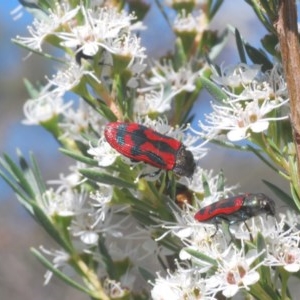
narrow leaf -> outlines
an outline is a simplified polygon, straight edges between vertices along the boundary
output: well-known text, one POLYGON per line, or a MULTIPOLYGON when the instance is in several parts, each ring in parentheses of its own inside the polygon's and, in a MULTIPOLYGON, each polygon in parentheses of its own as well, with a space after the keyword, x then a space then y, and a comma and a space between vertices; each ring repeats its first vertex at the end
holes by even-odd
POLYGON ((219 175, 218 173, 217 186, 217 191, 220 192, 224 191, 224 184, 225 182, 223 170, 220 170, 219 175))
POLYGON ((291 208, 298 212, 299 211, 292 198, 285 192, 276 185, 266 180, 263 180, 263 181, 278 197, 291 208))
POLYGON ((29 205, 25 203, 32 201, 31 200, 31 199, 17 183, 16 185, 16 182, 7 176, 5 173, 0 170, 0 175, 12 189, 15 193, 15 194, 19 196, 21 200, 20 202, 25 206, 29 205))
POLYGON ((203 184, 202 182, 205 197, 207 197, 211 196, 211 193, 208 181, 204 173, 202 175, 202 180, 203 184))
MULTIPOLYGON (((267 248, 265 240, 263 236, 259 231, 258 233, 256 242, 257 250, 259 253, 263 251, 265 251, 258 257, 258 261, 260 262, 263 262, 266 257, 267 254, 266 253, 267 248)), ((258 270, 260 274, 260 277, 263 278, 263 281, 270 285, 272 284, 271 271, 270 273, 271 269, 269 267, 262 265, 261 265, 258 270)))
POLYGON ((32 197, 32 199, 36 199, 36 197, 45 191, 45 189, 41 191, 37 182, 37 180, 32 170, 25 159, 22 155, 20 151, 17 151, 17 153, 19 157, 19 163, 20 165, 26 180, 26 181, 30 187, 31 190, 33 191, 32 194, 30 194, 32 197))
POLYGON ((99 99, 97 99, 98 101, 99 106, 97 106, 96 111, 103 116, 108 120, 112 122, 117 121, 117 117, 116 116, 107 105, 107 104, 103 102, 99 99))
MULTIPOLYGON (((264 250, 266 250, 266 245, 263 235, 259 232, 258 231, 256 243, 257 245, 257 251, 260 252, 264 250)), ((259 255, 259 260, 262 261, 265 257, 267 255, 263 254, 260 257, 259 255)))
POLYGON ((272 69, 273 68, 273 64, 270 61, 266 55, 266 54, 247 43, 245 46, 246 51, 249 57, 252 61, 253 63, 257 64, 262 65, 262 71, 265 72, 272 69))
POLYGON ((105 184, 114 185, 118 187, 127 188, 135 188, 136 186, 134 183, 128 182, 119 178, 115 177, 103 172, 95 169, 79 169, 80 173, 89 179, 90 179, 96 182, 100 182, 105 184))
POLYGON ((97 161, 93 159, 86 156, 79 154, 81 153, 76 152, 63 148, 59 148, 59 152, 60 151, 64 154, 76 160, 84 163, 88 165, 95 166, 99 165, 98 164, 97 161))
POLYGON ((15 44, 32 52, 39 55, 51 60, 54 61, 64 64, 66 64, 66 61, 63 60, 48 54, 44 52, 38 51, 27 46, 20 42, 16 39, 12 39, 11 41, 15 44))
MULTIPOLYGON (((212 20, 215 15, 218 11, 222 4, 223 4, 224 0, 217 0, 216 3, 212 3, 211 8, 209 12, 209 17, 208 15, 209 20, 212 20)), ((214 2, 213 0, 212 2, 214 2)))
POLYGON ((48 260, 37 250, 33 248, 31 248, 31 251, 36 258, 49 270, 59 278, 66 283, 74 288, 83 292, 89 295, 92 295, 92 292, 69 277, 62 272, 58 269, 54 267, 52 263, 48 260))
POLYGON ((212 61, 216 59, 219 55, 226 45, 228 40, 229 34, 229 32, 227 28, 222 32, 222 33, 218 39, 218 41, 211 49, 208 55, 210 61, 212 61))
POLYGON ((26 179, 24 175, 24 172, 10 159, 10 157, 5 154, 4 153, 4 158, 7 165, 5 166, 6 170, 10 173, 18 184, 30 197, 34 199, 35 194, 30 185, 26 179))
POLYGON ((218 265, 217 261, 206 255, 193 249, 188 248, 184 248, 184 250, 192 256, 198 259, 211 265, 216 266, 218 265))
POLYGON ((32 167, 32 171, 36 181, 37 185, 39 189, 40 194, 42 194, 47 189, 45 183, 43 179, 39 168, 36 160, 33 154, 31 152, 30 156, 30 160, 32 167))
POLYGON ((200 80, 202 84, 207 90, 214 98, 215 99, 220 102, 223 102, 223 100, 228 98, 228 96, 223 91, 220 87, 215 84, 210 80, 204 77, 201 77, 200 80))
POLYGON ((103 237, 100 237, 99 240, 98 246, 102 257, 102 261, 105 265, 106 266, 106 270, 109 276, 109 278, 113 279, 117 279, 115 273, 115 268, 113 260, 109 253, 109 252, 105 244, 105 241, 103 237))
POLYGON ((144 280, 148 282, 151 281, 149 282, 154 282, 154 281, 156 277, 150 272, 144 268, 140 267, 138 269, 142 276, 144 280))
POLYGON ((35 218, 42 226, 51 237, 62 247, 67 251, 69 252, 72 250, 72 246, 63 239, 62 238, 60 234, 54 226, 53 224, 48 217, 40 207, 34 203, 33 202, 32 207, 35 218))
POLYGON ((243 63, 247 63, 246 55, 244 45, 244 43, 241 36, 239 31, 237 30, 239 29, 235 29, 235 37, 238 50, 241 62, 243 63))

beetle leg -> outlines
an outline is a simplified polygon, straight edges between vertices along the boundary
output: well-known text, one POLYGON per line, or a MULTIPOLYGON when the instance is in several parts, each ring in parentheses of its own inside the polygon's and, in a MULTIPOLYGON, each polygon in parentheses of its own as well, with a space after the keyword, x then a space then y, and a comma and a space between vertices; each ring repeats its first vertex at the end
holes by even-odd
POLYGON ((250 237, 250 241, 253 243, 253 237, 249 227, 247 223, 246 222, 245 220, 244 222, 245 226, 249 233, 250 237))
POLYGON ((215 222, 215 232, 209 237, 212 238, 217 234, 217 233, 219 229, 218 224, 219 223, 215 222))

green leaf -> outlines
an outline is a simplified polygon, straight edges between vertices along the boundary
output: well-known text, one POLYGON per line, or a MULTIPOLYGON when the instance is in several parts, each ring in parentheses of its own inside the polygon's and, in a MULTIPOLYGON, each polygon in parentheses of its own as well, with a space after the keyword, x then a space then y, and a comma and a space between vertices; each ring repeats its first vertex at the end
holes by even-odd
POLYGON ((44 179, 43 179, 39 168, 36 160, 33 154, 34 153, 30 153, 30 158, 31 166, 32 173, 34 177, 37 184, 38 189, 41 194, 44 193, 47 188, 45 184, 44 179))
POLYGON ((247 63, 246 55, 244 45, 244 41, 243 41, 239 31, 235 27, 235 35, 236 43, 238 50, 241 62, 243 63, 247 63))
POLYGON ((35 194, 32 188, 26 178, 24 172, 26 172, 24 164, 23 166, 23 170, 20 169, 10 158, 10 157, 5 154, 4 155, 4 162, 2 159, 1 163, 4 167, 9 173, 12 177, 12 179, 16 181, 19 186, 20 187, 33 199, 35 198, 35 194))
POLYGON ((97 161, 87 156, 85 156, 77 152, 72 151, 64 148, 59 148, 59 152, 60 151, 64 154, 76 160, 77 161, 82 162, 88 165, 95 166, 99 165, 98 164, 97 161))
POLYGON ((38 196, 45 192, 46 188, 43 179, 42 179, 35 160, 32 154, 30 156, 31 163, 34 162, 35 173, 36 171, 37 173, 36 175, 25 159, 22 155, 20 151, 16 151, 19 157, 19 163, 24 174, 27 182, 33 192, 32 198, 34 199, 38 196), (35 176, 38 175, 38 177, 35 176))
MULTIPOLYGON (((266 245, 263 235, 259 232, 258 231, 256 243, 257 245, 257 251, 260 252, 264 250, 266 250, 266 245)), ((267 255, 263 254, 260 256, 259 257, 260 261, 262 261, 265 256, 267 255)))
POLYGON ((97 112, 103 116, 108 120, 111 122, 113 122, 117 121, 117 117, 116 116, 112 111, 107 105, 106 103, 97 98, 98 104, 99 105, 95 108, 97 112))
POLYGON ((278 52, 276 50, 276 45, 279 43, 278 38, 275 34, 267 34, 261 39, 261 43, 263 46, 265 50, 273 56, 277 57, 278 56, 278 52))
MULTIPOLYGON (((263 2, 267 3, 263 0, 258 1, 256 0, 246 0, 246 4, 247 2, 252 8, 256 14, 258 18, 266 28, 268 30, 266 31, 273 32, 275 35, 276 31, 274 27, 270 22, 266 15, 265 16, 264 11, 261 7, 261 3, 264 7, 264 4, 262 4, 263 2)), ((277 2, 275 1, 270 1, 266 0, 270 3, 273 2, 277 2)))
POLYGON ((98 243, 99 251, 101 254, 102 258, 101 262, 105 264, 106 270, 108 274, 110 279, 114 279, 117 280, 115 272, 115 266, 112 257, 111 257, 107 248, 105 244, 105 239, 101 236, 99 236, 99 241, 98 243))
POLYGON ((119 178, 110 175, 98 169, 80 169, 79 172, 86 177, 96 182, 100 182, 105 184, 114 185, 118 187, 125 188, 135 188, 136 186, 134 183, 128 182, 119 178))
POLYGON ((226 45, 228 41, 229 36, 229 32, 227 28, 226 28, 218 38, 216 43, 212 46, 210 52, 208 53, 208 57, 210 61, 212 61, 216 59, 218 55, 219 55, 226 45))
POLYGON ((291 195, 292 193, 293 205, 294 203, 297 208, 297 210, 295 211, 300 212, 300 208, 299 197, 298 190, 296 190, 295 186, 291 183, 290 185, 291 195))
POLYGON ((211 193, 208 181, 204 173, 202 175, 203 188, 205 197, 207 197, 211 196, 211 193))
POLYGON ((93 293, 89 290, 72 279, 66 275, 58 269, 54 267, 52 263, 48 260, 37 250, 33 248, 31 248, 31 251, 36 258, 49 270, 55 275, 59 278, 64 282, 72 287, 89 295, 93 296, 93 293))
POLYGON ((250 151, 250 150, 247 145, 242 146, 240 145, 235 144, 231 142, 223 140, 213 139, 208 141, 210 142, 217 145, 230 149, 241 151, 250 151))
POLYGON ((215 84, 210 80, 204 77, 201 77, 200 80, 202 84, 213 97, 218 101, 223 103, 224 99, 227 99, 228 97, 224 91, 223 93, 223 91, 219 86, 215 84))
POLYGON ((253 63, 257 64, 262 65, 262 71, 265 72, 272 69, 273 68, 273 64, 270 61, 267 56, 262 50, 258 50, 249 44, 247 43, 246 42, 245 47, 246 51, 249 57, 252 61, 253 63))
POLYGON ((41 52, 37 50, 33 49, 28 46, 27 46, 20 42, 16 39, 12 39, 12 42, 17 45, 27 50, 28 50, 33 53, 37 54, 53 61, 58 62, 64 64, 66 64, 66 61, 63 60, 55 57, 51 55, 44 52, 41 52))
MULTIPOLYGON (((258 232, 257 237, 256 244, 257 248, 257 252, 259 253, 263 251, 265 251, 258 257, 258 261, 259 263, 263 262, 267 255, 266 253, 267 247, 265 240, 263 236, 260 232, 258 232)), ((260 278, 264 279, 262 281, 268 285, 272 285, 271 269, 269 267, 262 265, 258 268, 260 274, 260 278)))
POLYGON ((30 98, 35 99, 39 96, 40 92, 39 89, 35 88, 33 84, 27 79, 24 79, 24 84, 27 91, 30 97, 30 98))
POLYGON ((299 210, 295 203, 294 202, 292 197, 291 197, 285 192, 276 185, 266 180, 262 180, 279 198, 291 208, 298 212, 299 210))
POLYGON ((218 173, 217 186, 217 191, 220 192, 224 191, 225 180, 223 170, 220 170, 219 175, 218 173))
POLYGON ((215 15, 218 11, 222 4, 223 4, 224 0, 216 0, 215 4, 214 1, 209 1, 210 3, 210 10, 208 15, 208 19, 211 20, 212 20, 215 15))
POLYGON ((148 282, 151 281, 149 282, 154 282, 156 277, 157 276, 155 276, 150 272, 144 268, 143 267, 139 267, 138 269, 142 276, 144 280, 148 282))
POLYGON ((27 204, 30 203, 32 201, 31 199, 17 183, 12 179, 8 177, 5 173, 0 170, 0 175, 12 189, 16 194, 21 204, 25 206, 27 210, 31 211, 30 209, 31 205, 27 204))
POLYGON ((218 266, 218 262, 214 259, 200 252, 190 248, 184 248, 184 250, 192 256, 204 262, 205 263, 213 266, 216 267, 218 266))
POLYGON ((282 300, 282 299, 278 294, 276 291, 274 291, 273 287, 269 286, 267 283, 263 282, 263 277, 259 282, 255 284, 250 286, 250 293, 255 299, 264 300, 282 300))
POLYGON ((33 203, 32 205, 33 213, 35 218, 42 226, 51 237, 62 247, 67 251, 70 252, 72 251, 72 247, 68 242, 64 240, 49 218, 48 217, 44 212, 37 204, 33 203))

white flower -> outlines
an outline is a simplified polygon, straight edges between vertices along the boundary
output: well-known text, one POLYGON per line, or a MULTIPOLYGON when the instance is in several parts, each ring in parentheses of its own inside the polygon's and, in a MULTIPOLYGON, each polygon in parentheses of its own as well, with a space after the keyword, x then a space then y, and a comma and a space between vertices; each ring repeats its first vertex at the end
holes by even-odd
POLYGON ((234 296, 240 289, 244 289, 248 290, 250 285, 254 284, 259 280, 260 276, 256 270, 262 263, 251 268, 251 266, 258 257, 264 253, 262 252, 258 254, 253 250, 250 250, 245 256, 243 246, 241 250, 237 250, 236 248, 232 248, 232 250, 227 253, 226 257, 222 257, 219 262, 218 272, 213 275, 206 280, 207 289, 211 291, 214 295, 221 291, 224 296, 229 298, 234 296))
POLYGON ((62 112, 62 118, 59 124, 60 127, 64 132, 62 136, 66 136, 72 138, 76 140, 79 140, 84 143, 88 141, 80 135, 87 131, 91 128, 96 132, 101 132, 103 128, 104 122, 107 122, 101 116, 101 115, 91 108, 91 106, 81 99, 79 105, 77 109, 71 107, 67 109, 62 112))
POLYGON ((214 175, 212 170, 208 171, 203 169, 197 166, 194 173, 191 178, 183 177, 179 179, 179 182, 188 187, 191 191, 195 192, 195 197, 198 198, 197 195, 203 196, 199 199, 199 205, 201 200, 201 208, 212 203, 231 194, 238 186, 231 186, 229 187, 225 185, 222 191, 219 190, 219 186, 220 176, 224 176, 221 174, 214 175), (205 196, 205 188, 209 190, 211 196, 205 196))
POLYGON ((83 77, 84 76, 88 76, 92 77, 98 84, 102 83, 100 81, 95 75, 92 71, 86 71, 83 66, 81 66, 74 62, 71 62, 67 69, 63 69, 65 70, 60 70, 50 79, 48 79, 49 83, 53 86, 54 90, 58 93, 64 94, 65 93, 72 90, 74 88, 79 85, 83 77))
POLYGON ((48 84, 41 92, 38 98, 34 99, 30 99, 26 101, 23 107, 24 114, 26 119, 21 122, 27 125, 38 125, 51 120, 56 117, 63 112, 73 103, 69 102, 65 104, 61 94, 53 91, 48 91, 49 86, 48 84))
POLYGON ((202 13, 198 16, 194 16, 190 13, 188 14, 184 11, 179 14, 178 13, 176 17, 173 24, 173 28, 175 32, 183 32, 181 33, 193 32, 197 33, 197 32, 201 33, 206 29, 207 25, 207 20, 206 15, 202 13))
POLYGON ((169 94, 172 98, 183 91, 189 92, 193 92, 196 88, 195 83, 196 79, 199 77, 198 72, 194 72, 192 69, 192 63, 190 62, 176 70, 174 68, 171 61, 164 61, 162 64, 157 62, 155 64, 151 69, 152 76, 149 78, 144 77, 144 81, 149 86, 138 90, 140 93, 147 92, 154 89, 160 89, 163 84, 165 91, 170 91, 169 94))
POLYGON ((223 253, 227 251, 228 247, 224 234, 220 232, 216 233, 216 229, 214 225, 210 225, 208 226, 195 220, 194 216, 197 210, 196 208, 187 204, 180 210, 174 203, 171 207, 172 212, 176 220, 174 223, 168 223, 164 222, 160 227, 167 230, 162 235, 162 236, 156 239, 158 241, 164 238, 169 234, 178 237, 185 246, 180 252, 180 258, 183 260, 190 260, 195 262, 199 267, 198 272, 202 273, 207 271, 212 266, 211 262, 196 258, 188 253, 187 249, 202 253, 208 256, 212 259, 217 259, 224 254, 223 253), (214 235, 213 242, 211 236, 214 235))
POLYGON ((69 175, 59 174, 59 179, 55 180, 49 180, 48 183, 51 184, 57 185, 59 186, 56 191, 56 193, 60 193, 64 190, 73 189, 85 180, 82 175, 79 171, 80 168, 84 168, 85 165, 83 163, 77 162, 76 165, 70 166, 69 168, 71 172, 69 175))
POLYGON ((135 103, 135 111, 141 115, 146 115, 150 113, 158 112, 159 113, 163 113, 170 110, 171 109, 171 105, 172 97, 169 96, 171 95, 166 95, 164 89, 163 85, 159 91, 157 91, 153 90, 149 92, 142 94, 140 94, 135 103))
POLYGON ((124 35, 114 40, 110 47, 110 52, 117 55, 127 57, 132 57, 131 61, 133 61, 133 58, 138 58, 142 59, 146 58, 145 52, 145 48, 141 46, 141 40, 135 35, 125 35, 124 33, 124 35))
POLYGON ((62 40, 60 45, 76 49, 86 55, 93 56, 97 53, 100 47, 105 49, 111 52, 111 42, 115 39, 120 38, 125 32, 129 32, 131 28, 131 21, 136 18, 132 15, 127 15, 124 11, 120 13, 113 7, 103 7, 95 10, 85 9, 82 5, 81 9, 84 19, 83 24, 71 27, 69 32, 56 32, 57 36, 62 40))
POLYGON ((213 138, 220 133, 225 131, 227 134, 227 138, 231 141, 237 141, 245 139, 251 136, 251 132, 258 133, 267 130, 271 121, 275 121, 287 119, 288 115, 281 117, 269 117, 268 114, 284 105, 288 100, 278 103, 266 99, 262 101, 254 100, 250 102, 245 102, 241 103, 236 101, 227 101, 227 105, 224 106, 212 104, 213 112, 205 117, 208 125, 199 122, 199 125, 209 138, 213 138))
POLYGON ((28 30, 32 37, 21 37, 17 36, 17 41, 26 46, 33 49, 33 50, 42 51, 42 44, 47 37, 54 34, 61 27, 59 26, 65 25, 73 19, 77 14, 80 8, 80 5, 72 9, 66 1, 60 4, 56 1, 55 10, 49 10, 47 14, 42 14, 40 9, 40 19, 34 18, 32 26, 28 26, 28 30))
POLYGON ((264 265, 271 266, 282 266, 286 271, 291 272, 298 272, 300 269, 300 251, 299 247, 300 243, 300 232, 297 228, 296 222, 293 226, 286 229, 284 217, 280 223, 274 226, 273 232, 266 240, 268 244, 268 248, 267 256, 264 262, 264 265))
POLYGON ((206 134, 206 138, 211 139, 219 136, 225 133, 230 141, 239 141, 247 138, 251 138, 251 133, 259 133, 268 129, 270 122, 283 120, 288 118, 289 112, 287 106, 289 100, 281 64, 275 64, 272 70, 262 74, 259 65, 249 66, 245 64, 241 64, 231 69, 222 71, 221 75, 212 75, 211 78, 216 82, 223 87, 223 90, 228 96, 221 105, 212 104, 213 112, 206 116, 206 124, 199 122, 201 128, 206 134))
POLYGON ((85 211, 84 206, 86 199, 86 192, 77 192, 73 190, 69 189, 61 190, 60 188, 59 192, 56 192, 52 189, 50 189, 43 193, 41 200, 39 197, 37 200, 45 212, 48 216, 53 217, 57 215, 62 217, 73 216, 82 212, 85 211))
POLYGON ((261 66, 257 65, 249 66, 243 63, 236 66, 221 70, 221 75, 215 71, 215 74, 211 75, 211 79, 223 87, 223 91, 228 95, 232 102, 236 101, 238 102, 256 100, 260 102, 264 99, 270 101, 275 105, 284 102, 288 99, 288 94, 286 82, 284 76, 282 65, 277 63, 272 69, 264 73, 261 70, 261 66))
POLYGON ((191 300, 206 299, 215 299, 214 297, 210 296, 208 290, 206 289, 205 282, 206 281, 201 278, 201 274, 197 272, 197 269, 190 268, 186 268, 182 267, 177 263, 177 268, 175 273, 168 272, 168 274, 164 279, 159 273, 154 283, 151 291, 151 295, 153 300, 178 300, 187 299, 191 300))
POLYGON ((96 220, 93 226, 96 226, 98 222, 103 222, 107 213, 107 212, 110 207, 110 201, 112 200, 113 192, 113 188, 111 185, 99 184, 98 183, 98 188, 96 192, 90 193, 90 197, 93 201, 90 201, 90 205, 96 210, 91 214, 95 215, 96 220))
POLYGON ((120 154, 111 147, 105 139, 104 137, 101 137, 98 142, 98 145, 94 148, 91 144, 89 149, 87 152, 94 157, 95 160, 97 160, 99 166, 102 167, 106 167, 112 165, 120 154))
POLYGON ((117 222, 113 217, 114 213, 119 210, 113 206, 110 211, 106 213, 106 214, 102 221, 98 220, 97 221, 98 215, 93 213, 93 208, 87 211, 77 215, 75 215, 70 226, 69 230, 73 237, 78 237, 87 247, 97 244, 100 235, 110 236, 116 238, 123 237, 124 224, 128 221, 128 217, 122 218, 117 222))
POLYGON ((219 73, 215 71, 213 75, 211 75, 211 79, 215 82, 222 86, 225 86, 231 89, 246 85, 252 83, 254 79, 256 79, 260 74, 261 76, 261 66, 259 65, 254 65, 256 64, 250 66, 244 63, 241 63, 235 66, 230 66, 226 68, 221 69, 220 74, 219 73))
POLYGON ((71 234, 75 237, 79 237, 82 243, 83 243, 88 246, 91 246, 96 245, 99 239, 99 235, 97 231, 94 227, 95 222, 95 218, 96 217, 92 216, 91 211, 90 212, 84 213, 81 214, 72 219, 72 223, 69 229, 71 234))

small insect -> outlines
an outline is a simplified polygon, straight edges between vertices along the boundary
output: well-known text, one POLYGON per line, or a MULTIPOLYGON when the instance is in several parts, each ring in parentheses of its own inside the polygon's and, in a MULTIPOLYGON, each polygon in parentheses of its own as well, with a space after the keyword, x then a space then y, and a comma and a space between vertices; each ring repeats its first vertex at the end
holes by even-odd
POLYGON ((134 161, 141 161, 160 169, 167 170, 172 170, 177 175, 190 177, 194 172, 196 165, 192 153, 186 149, 184 145, 179 141, 171 137, 159 133, 145 126, 136 123, 112 122, 106 125, 104 132, 105 137, 107 141, 115 150, 134 161))
POLYGON ((188 204, 190 204, 191 205, 193 201, 193 194, 186 186, 182 185, 178 185, 177 184, 176 189, 175 203, 182 209, 188 204))
POLYGON ((235 223, 242 222, 252 217, 260 215, 265 213, 265 214, 273 216, 275 215, 275 205, 274 201, 266 196, 265 194, 261 193, 254 194, 250 193, 239 195, 223 199, 211 204, 204 207, 197 212, 194 217, 199 222, 211 223, 216 225, 216 230, 218 230, 218 224, 225 222, 231 225, 235 223))

